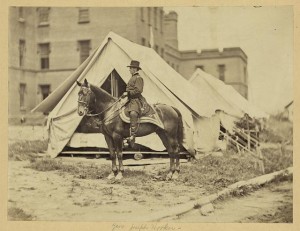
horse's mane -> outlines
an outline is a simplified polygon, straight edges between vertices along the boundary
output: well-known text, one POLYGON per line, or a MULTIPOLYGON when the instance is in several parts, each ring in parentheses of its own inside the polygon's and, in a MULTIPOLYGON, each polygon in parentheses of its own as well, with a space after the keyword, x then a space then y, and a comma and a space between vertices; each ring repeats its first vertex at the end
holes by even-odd
POLYGON ((109 94, 108 92, 101 88, 92 84, 90 84, 90 87, 92 91, 93 91, 95 95, 102 95, 100 96, 104 98, 105 101, 105 99, 110 100, 114 100, 115 102, 116 98, 109 94))

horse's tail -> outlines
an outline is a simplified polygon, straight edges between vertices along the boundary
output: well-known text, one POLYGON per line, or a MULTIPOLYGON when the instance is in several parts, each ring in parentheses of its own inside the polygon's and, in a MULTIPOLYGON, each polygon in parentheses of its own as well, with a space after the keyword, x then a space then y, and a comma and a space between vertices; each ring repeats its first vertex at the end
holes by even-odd
POLYGON ((176 108, 174 107, 172 107, 176 112, 178 115, 178 123, 177 138, 178 143, 181 149, 183 142, 183 120, 181 112, 176 108))

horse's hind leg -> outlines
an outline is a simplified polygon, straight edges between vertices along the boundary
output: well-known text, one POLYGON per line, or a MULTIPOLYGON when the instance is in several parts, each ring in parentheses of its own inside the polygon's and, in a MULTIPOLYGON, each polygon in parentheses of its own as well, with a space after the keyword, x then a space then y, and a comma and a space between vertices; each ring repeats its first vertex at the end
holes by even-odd
POLYGON ((179 151, 179 147, 178 144, 174 151, 175 159, 176 160, 175 167, 175 171, 172 176, 172 179, 177 179, 179 177, 180 167, 180 158, 179 151))
POLYGON ((168 152, 170 159, 170 169, 168 174, 167 175, 166 180, 171 180, 172 178, 172 176, 175 171, 175 157, 174 152, 175 142, 176 144, 175 140, 167 136, 165 132, 163 131, 159 131, 161 132, 157 132, 157 133, 168 152))

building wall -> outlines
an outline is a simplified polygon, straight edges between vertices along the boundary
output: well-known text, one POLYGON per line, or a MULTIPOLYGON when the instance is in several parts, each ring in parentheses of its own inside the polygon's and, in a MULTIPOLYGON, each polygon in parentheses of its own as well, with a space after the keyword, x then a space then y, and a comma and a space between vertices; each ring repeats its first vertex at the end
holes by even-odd
POLYGON ((91 40, 90 47, 91 51, 97 48, 101 43, 110 30, 135 42, 137 41, 135 8, 125 8, 126 10, 122 8, 89 8, 90 19, 88 23, 78 23, 79 8, 51 8, 50 11, 49 22, 49 26, 45 27, 37 27, 38 43, 46 42, 50 42, 51 50, 51 57, 50 70, 57 70, 75 68, 80 64, 79 46, 78 41, 85 40, 91 40), (118 24, 113 20, 110 18, 114 18, 118 19, 118 24))
POLYGON ((42 99, 39 85, 49 85, 51 92, 72 73, 80 65, 80 51, 79 40, 90 40, 90 53, 99 46, 107 34, 112 31, 136 43, 146 46, 150 46, 151 32, 153 36, 153 47, 161 57, 165 59, 167 63, 187 79, 191 76, 195 69, 195 65, 204 65, 207 72, 218 76, 216 65, 220 63, 226 65, 225 82, 230 83, 243 95, 247 96, 247 81, 243 73, 248 73, 243 69, 247 67, 247 58, 241 49, 225 49, 222 54, 212 50, 199 54, 195 51, 179 51, 177 36, 177 15, 174 11, 165 15, 162 7, 94 8, 89 8, 89 21, 84 23, 79 23, 79 8, 49 7, 49 23, 39 24, 39 7, 23 7, 23 19, 19 17, 19 7, 10 7, 9 12, 9 114, 14 115, 27 112, 36 106, 42 99), (50 47, 49 60, 49 69, 41 69, 41 52, 39 47, 40 43, 49 43, 50 47), (20 67, 19 60, 19 39, 25 40, 24 65, 20 67), (25 101, 25 107, 20 108, 20 84, 26 84, 25 101))
POLYGON ((19 8, 15 7, 10 7, 9 12, 9 21, 10 23, 8 37, 9 35, 9 45, 8 43, 9 56, 8 61, 9 65, 8 76, 9 74, 8 85, 9 89, 8 92, 9 101, 8 106, 9 114, 14 115, 24 113, 35 106, 34 101, 35 101, 36 85, 36 65, 35 58, 37 51, 35 31, 35 17, 34 15, 35 11, 31 8, 24 8, 23 13, 24 17, 22 18, 19 17, 19 8), (20 39, 25 41, 23 65, 20 66, 19 56, 20 50, 19 43, 20 39), (24 107, 21 107, 20 102, 20 84, 25 84, 24 103, 24 107))
POLYGON ((174 69, 178 72, 181 73, 180 71, 180 67, 181 69, 182 67, 181 63, 182 64, 180 56, 181 56, 180 52, 172 46, 166 45, 165 48, 166 52, 165 54, 165 58, 164 58, 167 63, 174 69))
MULTIPOLYGON (((39 85, 50 85, 50 91, 52 91, 80 65, 80 54, 78 41, 83 40, 90 40, 90 53, 99 46, 107 34, 112 31, 136 43, 141 43, 141 37, 145 37, 149 41, 150 30, 138 30, 138 28, 146 28, 140 19, 138 21, 140 11, 139 8, 89 8, 89 22, 85 23, 78 23, 79 17, 79 7, 70 8, 58 7, 49 8, 49 17, 48 24, 40 24, 38 19, 39 15, 39 8, 35 7, 23 7, 24 20, 19 21, 19 7, 11 7, 9 17, 10 28, 9 39, 9 98, 11 99, 17 94, 19 100, 9 100, 9 114, 18 114, 27 112, 39 103, 42 99, 39 85), (49 61, 49 69, 45 70, 41 70, 39 44, 48 42, 50 46, 49 61), (19 61, 19 39, 25 40, 25 45, 26 49, 24 57, 24 65, 20 68, 19 61), (25 103, 26 107, 20 108, 19 89, 21 83, 26 85, 25 103)), ((159 47, 163 47, 162 31, 158 30, 162 27, 155 27, 154 32, 155 40, 159 47)), ((154 18, 146 25, 154 24, 154 18)), ((163 9, 158 7, 157 11, 163 9)))
POLYGON ((8 83, 9 90, 8 92, 9 102, 8 106, 9 114, 12 115, 24 114, 35 106, 36 81, 36 77, 35 79, 36 74, 35 72, 27 71, 22 71, 15 69, 9 69, 8 74, 10 77, 10 79, 8 83), (26 85, 24 97, 24 101, 25 103, 23 107, 20 106, 20 84, 24 84, 26 85))
POLYGON ((248 84, 247 75, 247 58, 240 48, 232 48, 228 49, 224 49, 222 52, 216 49, 212 50, 203 50, 200 54, 195 51, 185 51, 181 53, 180 74, 187 79, 189 79, 197 68, 202 67, 203 70, 219 79, 220 74, 219 72, 218 65, 225 65, 224 82, 227 84, 231 85, 242 95, 247 99, 247 88, 248 84))
POLYGON ((164 19, 165 35, 165 39, 168 44, 169 45, 174 48, 177 49, 178 49, 178 40, 177 33, 178 35, 177 28, 177 23, 178 17, 176 12, 172 11, 169 14, 165 15, 164 19))
MULTIPOLYGON (((137 35, 137 39, 135 42, 142 45, 151 47, 150 46, 150 41, 151 33, 152 31, 153 39, 153 49, 155 49, 158 54, 162 57, 164 57, 165 50, 164 45, 165 47, 164 33, 163 14, 164 16, 163 8, 161 7, 142 7, 136 9, 137 17, 137 27, 136 31, 137 35)), ((126 38, 128 37, 123 36, 126 38)))

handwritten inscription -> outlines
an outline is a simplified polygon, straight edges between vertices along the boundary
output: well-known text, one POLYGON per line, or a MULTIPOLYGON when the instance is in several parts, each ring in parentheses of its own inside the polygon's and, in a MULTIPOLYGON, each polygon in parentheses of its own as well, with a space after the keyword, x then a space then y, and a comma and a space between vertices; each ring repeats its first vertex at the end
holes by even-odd
POLYGON ((116 223, 112 224, 112 231, 124 230, 125 228, 125 226, 121 224, 114 224, 116 223))
POLYGON ((148 223, 138 223, 128 224, 128 222, 125 226, 125 224, 119 224, 113 223, 112 226, 112 231, 174 231, 181 230, 181 227, 166 223, 167 224, 152 223, 146 224, 148 223))

